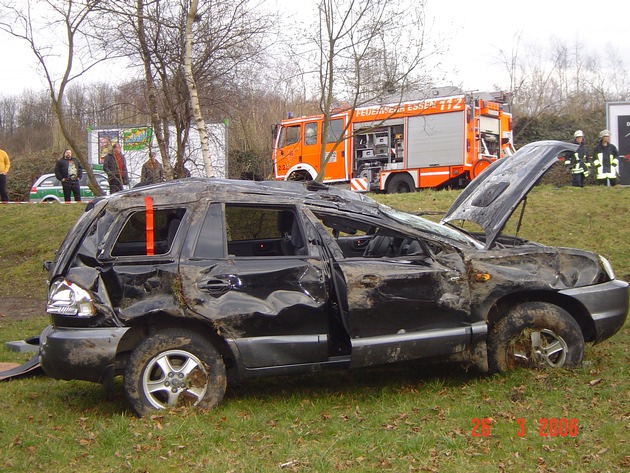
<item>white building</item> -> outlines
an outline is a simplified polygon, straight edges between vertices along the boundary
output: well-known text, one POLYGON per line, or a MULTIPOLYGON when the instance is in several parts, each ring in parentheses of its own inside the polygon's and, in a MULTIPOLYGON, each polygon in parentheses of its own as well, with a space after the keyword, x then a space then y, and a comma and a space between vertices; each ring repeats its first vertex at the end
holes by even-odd
MULTIPOLYGON (((88 131, 88 161, 96 169, 102 169, 103 157, 111 151, 111 145, 115 142, 122 143, 122 148, 127 164, 131 187, 140 181, 141 167, 148 158, 149 148, 157 152, 158 160, 162 162, 161 155, 151 127, 147 126, 130 126, 125 128, 113 127, 105 127, 93 128, 88 131)), ((206 124, 209 137, 209 148, 215 177, 224 179, 227 175, 227 124, 206 124)), ((201 151, 199 135, 196 128, 191 128, 184 159, 185 165, 191 172, 192 176, 202 177, 206 176, 206 172, 201 151)), ((175 163, 176 147, 172 144, 169 152, 171 165, 175 163)), ((174 127, 169 131, 174 134, 174 127)))

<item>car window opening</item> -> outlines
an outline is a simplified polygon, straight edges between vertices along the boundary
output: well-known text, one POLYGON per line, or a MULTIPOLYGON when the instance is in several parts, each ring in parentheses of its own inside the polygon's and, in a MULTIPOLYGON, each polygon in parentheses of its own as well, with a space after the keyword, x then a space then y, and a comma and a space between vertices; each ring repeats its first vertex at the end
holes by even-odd
POLYGON ((153 209, 151 204, 146 201, 147 209, 135 212, 130 215, 122 229, 111 252, 112 256, 149 256, 165 254, 169 252, 186 209, 153 209), (153 227, 151 231, 149 229, 151 225, 153 227), (153 250, 149 249, 152 244, 153 250))
POLYGON ((349 258, 355 257, 384 258, 419 256, 429 256, 426 245, 421 244, 420 240, 390 229, 377 227, 360 221, 353 220, 343 217, 315 213, 321 223, 333 237, 344 255, 349 258))
POLYGON ((242 206, 234 206, 228 205, 225 210, 226 224, 226 238, 228 246, 228 254, 238 257, 263 256, 283 256, 306 255, 308 251, 299 221, 293 209, 279 208, 278 209, 242 206))

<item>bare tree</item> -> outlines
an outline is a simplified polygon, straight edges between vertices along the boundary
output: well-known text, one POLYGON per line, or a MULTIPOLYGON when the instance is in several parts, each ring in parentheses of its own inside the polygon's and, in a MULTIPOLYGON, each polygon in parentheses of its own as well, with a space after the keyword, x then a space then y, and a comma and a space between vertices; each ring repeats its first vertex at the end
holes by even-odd
MULTIPOLYGON (((522 32, 518 31, 513 37, 511 50, 507 52, 501 49, 497 49, 497 62, 504 67, 507 72, 509 79, 509 84, 508 88, 510 99, 510 106, 513 106, 513 97, 518 95, 518 93, 523 85, 523 80, 519 73, 520 46, 521 42, 522 32)), ((497 89, 502 89, 498 85, 497 89)))
MULTIPOLYGON (((269 15, 257 13, 249 0, 213 0, 202 2, 192 19, 199 19, 188 37, 186 25, 193 5, 190 1, 168 2, 153 0, 136 0, 134 10, 123 0, 103 0, 101 7, 120 20, 116 27, 102 33, 109 34, 107 41, 111 46, 125 52, 134 64, 142 64, 147 88, 147 101, 153 126, 163 159, 174 152, 175 156, 170 156, 175 177, 182 174, 189 142, 189 132, 195 116, 188 78, 194 78, 200 112, 207 120, 222 121, 230 108, 230 99, 238 88, 242 66, 263 56, 265 35, 271 23, 269 15), (190 76, 186 72, 186 44, 190 41, 190 76)), ((169 164, 164 162, 167 175, 169 164)))
MULTIPOLYGON (((155 82, 153 72, 150 47, 145 26, 145 15, 144 10, 145 0, 137 0, 137 8, 136 13, 137 27, 136 32, 139 45, 139 54, 142 60, 147 97, 147 101, 150 113, 152 127, 156 137, 161 157, 166 179, 173 179, 173 169, 169 157, 169 131, 166 117, 164 112, 160 113, 157 88, 155 82)), ((133 18, 131 22, 133 25, 133 18)))
POLYGON ((185 31, 186 35, 184 59, 184 66, 186 83, 190 97, 192 110, 199 135, 201 144, 201 149, 207 177, 215 177, 214 171, 209 150, 209 140, 204 118, 200 108, 197 88, 192 65, 193 23, 199 21, 197 10, 198 6, 197 0, 192 0, 187 16, 186 27, 185 31))
POLYGON ((554 125, 545 118, 562 117, 573 127, 575 123, 592 136, 596 134, 594 130, 602 126, 601 121, 602 112, 607 101, 624 100, 629 96, 630 84, 623 63, 612 47, 606 59, 613 59, 604 63, 583 44, 577 41, 571 45, 552 37, 543 44, 539 42, 521 43, 520 33, 515 39, 513 50, 509 53, 499 50, 498 55, 502 60, 510 79, 510 90, 512 98, 513 113, 519 124, 514 139, 518 142, 520 136, 531 136, 532 129, 541 128, 541 122, 550 127, 554 125))
POLYGON ((92 31, 89 20, 100 0, 42 0, 35 2, 31 0, 24 0, 17 2, 3 2, 0 6, 2 10, 2 16, 0 20, 0 30, 15 37, 27 42, 37 61, 48 88, 52 105, 58 125, 65 140, 74 152, 89 178, 90 186, 97 195, 103 194, 96 180, 92 169, 78 142, 77 136, 72 133, 67 120, 64 100, 67 87, 73 81, 83 76, 95 66, 108 58, 108 52, 99 48, 90 40, 92 31))
MULTIPOLYGON (((304 55, 310 60, 315 53, 318 68, 316 72, 320 109, 324 116, 322 135, 324 140, 328 139, 333 108, 337 111, 349 110, 352 115, 356 107, 368 103, 389 101, 400 102, 406 94, 427 78, 420 74, 420 68, 428 56, 436 52, 435 48, 429 46, 424 35, 424 1, 390 0, 318 0, 318 14, 312 40, 318 47, 314 53, 304 55)), ((336 145, 329 153, 322 147, 319 172, 316 181, 323 181, 327 164, 335 152, 336 147, 346 138, 348 129, 330 139, 336 139, 336 145)))

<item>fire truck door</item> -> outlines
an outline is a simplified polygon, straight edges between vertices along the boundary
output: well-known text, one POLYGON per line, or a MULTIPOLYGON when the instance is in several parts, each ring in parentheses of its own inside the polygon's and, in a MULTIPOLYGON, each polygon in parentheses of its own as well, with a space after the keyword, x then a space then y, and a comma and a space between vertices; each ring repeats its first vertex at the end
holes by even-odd
POLYGON ((301 130, 301 126, 297 124, 293 125, 282 126, 278 137, 275 164, 275 173, 277 178, 284 178, 290 168, 302 161, 301 130))
POLYGON ((326 166, 325 181, 348 179, 349 177, 347 172, 346 161, 348 158, 345 147, 346 140, 343 140, 335 147, 338 138, 344 134, 344 120, 341 118, 330 120, 329 128, 325 140, 326 154, 329 158, 326 166))
POLYGON ((302 146, 302 162, 309 164, 317 169, 319 167, 321 143, 321 122, 315 121, 305 123, 304 128, 304 134, 302 146))

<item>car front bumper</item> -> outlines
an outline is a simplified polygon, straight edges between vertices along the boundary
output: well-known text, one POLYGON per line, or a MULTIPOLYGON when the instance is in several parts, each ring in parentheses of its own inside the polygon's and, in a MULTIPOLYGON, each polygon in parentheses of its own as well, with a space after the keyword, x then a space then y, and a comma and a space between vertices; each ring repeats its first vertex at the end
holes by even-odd
POLYGON ((628 283, 618 280, 614 280, 606 283, 591 286, 569 289, 560 291, 561 294, 568 296, 580 302, 586 309, 589 313, 594 323, 595 334, 594 335, 593 343, 598 343, 610 337, 620 330, 627 318, 629 307, 629 296, 630 292, 628 283))
POLYGON ((108 370, 114 366, 117 350, 120 342, 125 333, 129 328, 112 327, 104 328, 71 328, 47 326, 40 335, 40 349, 39 356, 41 365, 45 373, 52 378, 68 380, 74 379, 97 382, 104 382, 108 370))

